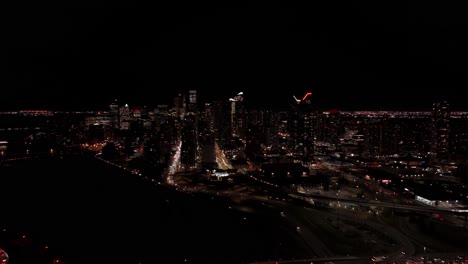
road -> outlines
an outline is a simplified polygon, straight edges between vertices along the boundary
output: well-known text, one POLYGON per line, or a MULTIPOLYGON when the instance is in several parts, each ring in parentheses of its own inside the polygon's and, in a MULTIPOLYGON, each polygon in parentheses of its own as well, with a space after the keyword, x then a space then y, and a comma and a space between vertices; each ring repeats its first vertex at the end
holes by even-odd
POLYGON ((343 264, 347 263, 351 264, 352 263, 366 263, 370 260, 364 258, 352 256, 345 256, 343 257, 325 257, 319 258, 299 259, 295 260, 273 261, 268 261, 249 263, 252 264, 300 264, 321 263, 335 263, 335 262, 343 264))
MULTIPOLYGON (((444 253, 458 250, 462 252, 464 251, 455 246, 448 244, 443 238, 435 238, 433 232, 428 233, 410 223, 410 220, 405 216, 390 216, 396 223, 391 223, 383 220, 384 216, 374 216, 375 221, 365 220, 366 225, 371 226, 374 230, 378 230, 398 242, 398 247, 393 251, 385 254, 389 258, 386 260, 399 262, 433 250, 440 253, 444 253)), ((335 248, 331 248, 327 247, 323 240, 323 236, 317 236, 315 232, 320 230, 316 229, 318 218, 312 216, 308 217, 307 210, 292 210, 287 206, 283 206, 281 210, 285 211, 286 215, 290 215, 292 223, 306 226, 301 226, 301 231, 309 241, 315 245, 314 250, 315 257, 326 257, 336 256, 335 248), (309 235, 314 233, 314 237, 309 235), (312 230, 307 232, 304 230, 312 230)), ((427 207, 411 205, 403 205, 390 203, 341 198, 318 195, 310 195, 294 193, 289 196, 297 197, 309 200, 311 198, 315 201, 322 200, 336 204, 355 204, 367 206, 377 206, 398 209, 411 212, 422 212, 421 217, 427 218, 424 214, 428 212, 433 213, 441 212, 448 213, 454 213, 449 210, 427 207)), ((337 205, 336 211, 343 217, 348 220, 355 218, 356 214, 362 214, 359 210, 353 211, 344 209, 343 205, 340 209, 337 205)), ((263 183, 265 188, 274 188, 273 185, 266 183, 261 180, 257 180, 256 183, 263 183)), ((459 239, 466 236, 463 232, 459 233, 459 239)), ((327 215, 327 213, 322 211, 318 214, 327 215)), ((251 175, 250 178, 256 178, 251 175)), ((427 220, 435 220, 430 218, 427 220)), ((455 255, 451 253, 447 255, 455 255)))
MULTIPOLYGON (((455 209, 449 208, 432 207, 420 205, 412 205, 402 204, 391 202, 387 202, 371 200, 356 199, 350 198, 345 198, 338 196, 334 193, 326 195, 313 193, 307 194, 305 193, 288 190, 291 194, 308 198, 326 200, 363 205, 366 206, 375 206, 389 208, 400 209, 404 210, 434 213, 449 214, 468 215, 468 210, 465 212, 457 212, 460 208, 455 209)), ((271 185, 271 183, 261 180, 267 184, 271 185)))
POLYGON ((230 162, 226 157, 223 152, 220 148, 217 143, 215 143, 215 147, 216 161, 218 164, 219 168, 225 170, 232 169, 232 166, 230 162))
MULTIPOLYGON (((332 225, 338 222, 342 224, 355 218, 357 214, 366 214, 366 212, 355 212, 338 209, 331 212, 320 211, 295 205, 285 201, 259 199, 257 195, 249 194, 243 195, 243 189, 250 189, 244 187, 239 189, 238 193, 243 199, 236 202, 232 200, 228 205, 229 209, 241 212, 248 213, 241 222, 250 222, 254 215, 268 216, 269 222, 274 222, 282 232, 288 234, 288 239, 283 235, 279 238, 273 239, 272 247, 276 247, 277 255, 284 261, 294 261, 283 257, 289 254, 287 249, 292 242, 286 242, 292 239, 293 243, 300 246, 300 253, 295 255, 296 260, 324 259, 342 257, 370 259, 371 255, 364 254, 356 255, 352 254, 348 256, 337 253, 337 248, 326 237, 323 232, 324 227, 329 228, 330 224, 322 219, 332 219, 332 225), (338 215, 346 220, 336 221, 338 215), (249 199, 255 202, 249 203, 249 199)), ((402 260, 416 256, 422 245, 417 241, 422 233, 412 229, 408 231, 403 224, 405 219, 398 219, 402 225, 392 226, 376 217, 377 221, 365 220, 366 225, 375 230, 385 233, 397 242, 398 246, 389 248, 386 253, 390 260, 402 260)), ((313 199, 354 203, 370 206, 385 206, 407 210, 415 209, 420 210, 419 206, 396 205, 392 203, 372 202, 350 199, 345 199, 333 197, 315 196, 313 199)), ((197 196, 193 189, 188 188, 182 184, 178 184, 178 191, 188 193, 197 196)), ((204 192, 204 195, 217 195, 223 191, 214 189, 212 193, 204 192)), ((225 192, 224 198, 229 198, 234 192, 225 192)), ((346 238, 337 236, 339 241, 346 241, 346 238)), ((196 186, 199 191, 204 190, 203 186, 196 186)), ((359 225, 359 219, 355 219, 355 225, 359 225)), ((340 233, 341 229, 330 232, 340 233)), ((273 185, 264 185, 274 189, 273 185)), ((345 258, 339 262, 344 263, 345 258)), ((256 186, 251 189, 260 187, 256 186)), ((432 210, 433 208, 426 208, 432 210)))

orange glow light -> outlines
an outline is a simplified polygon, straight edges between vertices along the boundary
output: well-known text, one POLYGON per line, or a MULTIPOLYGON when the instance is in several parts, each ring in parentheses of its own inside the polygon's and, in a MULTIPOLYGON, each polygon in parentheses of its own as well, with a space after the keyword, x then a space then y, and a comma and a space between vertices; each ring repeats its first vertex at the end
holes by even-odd
POLYGON ((307 97, 312 95, 312 92, 307 92, 302 99, 303 102, 307 97))

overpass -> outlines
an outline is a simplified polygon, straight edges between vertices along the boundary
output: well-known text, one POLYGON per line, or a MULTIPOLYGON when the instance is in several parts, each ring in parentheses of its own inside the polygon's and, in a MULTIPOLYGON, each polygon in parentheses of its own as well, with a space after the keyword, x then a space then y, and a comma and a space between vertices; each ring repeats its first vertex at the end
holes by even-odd
POLYGON ((305 199, 309 199, 326 200, 340 202, 349 203, 366 206, 374 206, 405 210, 414 211, 433 213, 444 213, 464 215, 468 215, 468 208, 446 209, 437 208, 421 206, 390 203, 385 202, 371 201, 366 201, 354 199, 332 197, 314 194, 305 194, 296 192, 294 193, 289 193, 288 195, 294 198, 305 199))
POLYGON ((352 256, 338 256, 334 257, 326 257, 314 258, 304 259, 282 260, 264 261, 256 262, 252 262, 248 264, 298 264, 323 263, 338 262, 359 263, 368 263, 370 259, 373 256, 371 256, 367 258, 352 256))
POLYGON ((282 188, 275 184, 261 180, 255 177, 251 176, 250 177, 270 187, 274 187, 275 189, 280 190, 286 195, 293 198, 303 200, 307 200, 312 199, 347 203, 365 206, 373 206, 389 208, 430 213, 452 214, 468 216, 468 207, 457 208, 451 209, 446 209, 430 207, 413 205, 409 205, 376 201, 367 201, 355 199, 334 197, 329 196, 325 196, 317 194, 308 194, 297 192, 293 192, 289 190, 282 188))

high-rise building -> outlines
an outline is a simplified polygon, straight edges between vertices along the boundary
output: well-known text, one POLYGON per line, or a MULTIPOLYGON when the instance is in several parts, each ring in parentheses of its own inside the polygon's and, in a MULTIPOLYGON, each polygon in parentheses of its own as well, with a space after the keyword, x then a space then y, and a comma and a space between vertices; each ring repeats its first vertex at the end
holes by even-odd
POLYGON ((205 103, 204 113, 203 114, 203 118, 207 124, 207 128, 210 130, 213 130, 214 128, 213 108, 213 105, 210 103, 205 103))
POLYGON ((188 97, 187 111, 192 112, 197 112, 197 94, 196 90, 189 90, 188 97))
POLYGON ((169 115, 169 109, 168 105, 157 105, 157 107, 153 110, 153 114, 151 116, 153 117, 152 120, 155 130, 158 131, 161 127, 161 125, 165 123, 169 115))
POLYGON ((230 116, 231 122, 231 133, 233 137, 237 137, 241 138, 245 137, 245 114, 244 101, 243 92, 239 92, 235 97, 229 99, 231 106, 230 116))
POLYGON ((462 114, 456 114, 452 113, 452 117, 450 122, 450 148, 453 153, 456 154, 458 160, 462 160, 467 161, 468 159, 468 116, 466 113, 462 114))
POLYGON ((431 152, 432 156, 435 156, 435 159, 438 161, 448 158, 449 152, 449 145, 450 123, 450 109, 449 105, 447 101, 443 101, 434 104, 432 112, 432 129, 431 152))
POLYGON ((231 106, 228 101, 214 101, 212 105, 213 115, 213 122, 216 140, 222 145, 230 142, 232 136, 231 131, 231 121, 230 114, 231 106))
POLYGON ((114 128, 119 129, 120 127, 120 107, 117 101, 117 99, 115 99, 115 101, 109 105, 109 112, 111 120, 111 126, 114 128))
POLYGON ((185 101, 183 96, 182 93, 179 93, 178 95, 174 97, 174 103, 175 113, 178 118, 181 118, 185 113, 185 101))
POLYGON ((290 147, 294 150, 295 153, 301 156, 304 161, 311 161, 314 157, 316 135, 318 119, 318 110, 311 102, 310 97, 311 93, 307 93, 301 100, 296 99, 296 103, 292 105, 292 108, 289 114, 288 121, 288 128, 291 141, 290 147))
POLYGON ((197 115, 189 111, 184 117, 183 123, 181 131, 181 138, 182 142, 181 149, 181 162, 185 167, 187 169, 194 166, 196 162, 197 153, 198 145, 197 134, 198 136, 197 127, 197 115))
POLYGON ((321 141, 323 141, 329 144, 339 144, 339 135, 343 133, 342 124, 340 120, 341 114, 340 116, 340 111, 336 109, 332 109, 332 110, 324 112, 320 117, 320 122, 318 125, 317 138, 321 141))
POLYGON ((122 130, 126 130, 130 129, 130 126, 132 119, 131 113, 128 104, 124 104, 126 105, 120 107, 119 109, 120 113, 120 129, 122 130))

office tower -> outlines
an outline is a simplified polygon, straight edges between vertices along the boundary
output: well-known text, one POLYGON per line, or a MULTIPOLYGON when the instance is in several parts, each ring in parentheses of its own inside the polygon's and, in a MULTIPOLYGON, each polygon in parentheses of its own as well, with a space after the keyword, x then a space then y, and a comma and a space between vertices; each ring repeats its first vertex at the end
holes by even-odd
POLYGON ((189 90, 188 97, 187 111, 190 112, 196 113, 197 111, 197 94, 196 90, 189 90))
POLYGON ((456 156, 458 160, 468 161, 468 113, 452 113, 450 123, 450 139, 449 137, 450 145, 450 149, 456 156))
POLYGON ((123 130, 127 130, 130 128, 130 124, 132 120, 132 118, 128 104, 124 104, 126 105, 120 107, 119 109, 120 113, 120 129, 123 130))
POLYGON ((336 109, 332 109, 332 110, 324 112, 319 118, 320 123, 318 123, 317 138, 331 145, 335 145, 339 143, 339 135, 343 133, 342 123, 340 119, 341 115, 340 116, 340 111, 336 109))
POLYGON ((449 105, 447 101, 441 101, 433 105, 432 116, 432 128, 431 153, 437 162, 448 158, 449 152, 449 145, 450 123, 450 109, 449 105))
POLYGON ((193 112, 188 112, 184 117, 182 126, 181 135, 182 142, 181 149, 181 163, 186 167, 184 168, 189 169, 195 165, 197 154, 198 145, 197 134, 197 117, 193 112))
POLYGON ((111 124, 113 128, 120 129, 120 107, 117 101, 117 99, 115 99, 115 101, 109 105, 109 112, 111 120, 111 124))
POLYGON ((301 100, 295 99, 295 104, 293 104, 288 117, 288 131, 291 139, 290 146, 296 154, 301 156, 304 162, 311 161, 314 157, 314 151, 318 118, 318 112, 316 107, 311 103, 310 96, 313 93, 307 93, 301 100))
POLYGON ((213 120, 215 135, 216 140, 222 145, 230 142, 231 138, 231 107, 230 102, 226 101, 214 101, 212 107, 213 105, 213 120))
POLYGON ((231 133, 233 137, 236 137, 241 138, 245 137, 245 114, 244 101, 243 92, 239 92, 235 97, 229 99, 231 106, 230 116, 231 122, 231 133))
POLYGON ((205 106, 204 111, 202 115, 202 118, 205 122, 207 127, 210 131, 214 129, 214 119, 213 104, 211 103, 205 103, 205 106))
POLYGON ((182 115, 185 115, 185 100, 183 95, 181 94, 183 93, 179 93, 178 95, 174 97, 174 105, 176 116, 176 117, 180 118, 184 116, 182 115))

